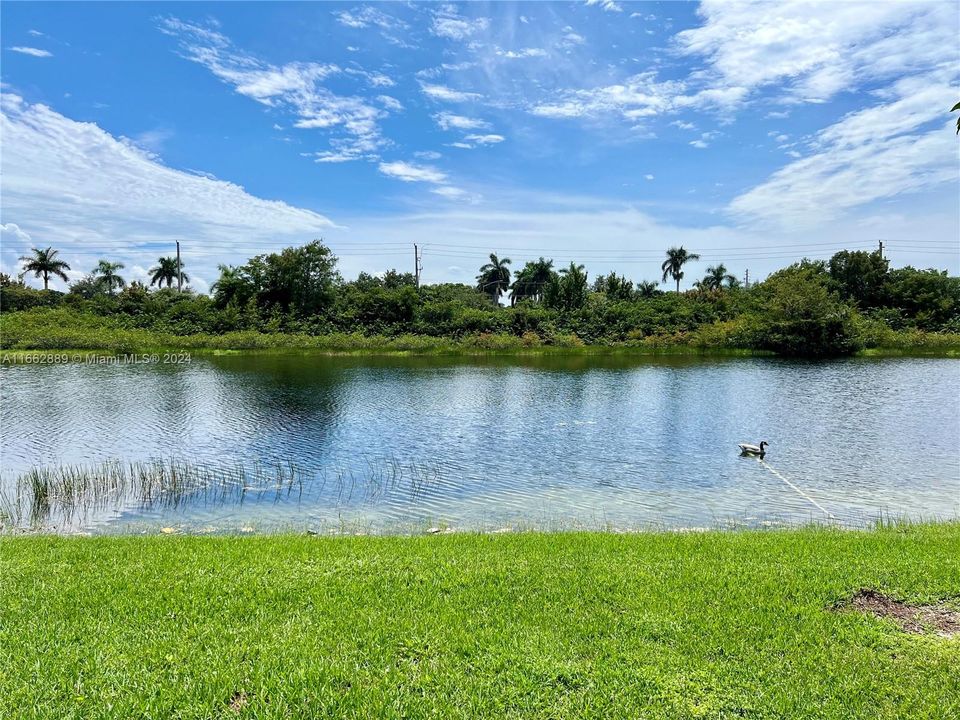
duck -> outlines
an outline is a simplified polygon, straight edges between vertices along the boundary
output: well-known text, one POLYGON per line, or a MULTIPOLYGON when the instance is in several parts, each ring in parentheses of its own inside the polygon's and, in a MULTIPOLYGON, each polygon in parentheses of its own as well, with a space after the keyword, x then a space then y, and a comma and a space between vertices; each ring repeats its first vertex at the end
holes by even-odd
POLYGON ((742 455, 764 457, 765 453, 765 447, 770 444, 766 441, 761 441, 759 445, 760 446, 747 443, 742 443, 738 444, 742 455))

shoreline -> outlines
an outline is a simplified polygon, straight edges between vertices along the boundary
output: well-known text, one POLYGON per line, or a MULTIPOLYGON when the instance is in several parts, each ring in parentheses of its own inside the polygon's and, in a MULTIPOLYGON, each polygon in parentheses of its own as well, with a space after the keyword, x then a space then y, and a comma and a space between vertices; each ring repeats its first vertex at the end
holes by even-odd
MULTIPOLYGON (((290 356, 398 358, 435 357, 458 358, 619 357, 655 358, 662 357, 743 358, 768 358, 829 361, 850 358, 931 358, 960 359, 960 348, 944 347, 887 347, 865 348, 849 355, 817 358, 781 356, 769 351, 727 347, 699 347, 684 345, 659 346, 641 345, 607 345, 512 347, 490 348, 454 341, 446 341, 415 348, 406 346, 402 341, 393 344, 388 341, 375 347, 325 347, 321 346, 225 347, 188 343, 177 345, 147 345, 126 349, 64 347, 60 348, 41 347, 0 349, 0 365, 49 365, 79 363, 97 364, 97 359, 129 357, 132 361, 142 356, 183 353, 204 357, 233 356, 290 356)), ((143 359, 142 364, 151 364, 150 359, 143 359)))

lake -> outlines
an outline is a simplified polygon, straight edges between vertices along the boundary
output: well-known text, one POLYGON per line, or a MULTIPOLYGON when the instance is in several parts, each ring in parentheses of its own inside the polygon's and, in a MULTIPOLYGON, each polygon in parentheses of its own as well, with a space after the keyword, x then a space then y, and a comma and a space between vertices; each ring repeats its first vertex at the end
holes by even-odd
POLYGON ((10 366, 0 369, 0 487, 11 497, 18 475, 34 467, 177 459, 197 466, 296 467, 297 482, 281 489, 239 477, 229 492, 189 491, 170 502, 120 494, 77 507, 71 516, 50 519, 51 530, 134 533, 169 528, 187 532, 310 530, 318 532, 421 532, 431 527, 469 530, 750 526, 823 522, 860 526, 881 518, 940 519, 960 517, 960 362, 949 359, 851 359, 823 362, 753 359, 588 357, 470 358, 351 358, 267 354, 194 357, 190 364, 10 366), (764 461, 738 456, 737 442, 771 442, 764 461))

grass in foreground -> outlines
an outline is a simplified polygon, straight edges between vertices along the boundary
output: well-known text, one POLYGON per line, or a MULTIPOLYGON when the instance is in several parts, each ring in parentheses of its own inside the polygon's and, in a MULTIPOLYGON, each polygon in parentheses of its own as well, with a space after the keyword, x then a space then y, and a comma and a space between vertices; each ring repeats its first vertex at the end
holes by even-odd
POLYGON ((0 716, 8 718, 408 717, 943 718, 960 714, 960 639, 905 634, 889 621, 828 608, 866 585, 911 602, 931 602, 960 596, 960 524, 945 524, 857 532, 816 529, 770 532, 612 535, 562 534, 325 539, 293 536, 245 538, 0 538, 0 716))

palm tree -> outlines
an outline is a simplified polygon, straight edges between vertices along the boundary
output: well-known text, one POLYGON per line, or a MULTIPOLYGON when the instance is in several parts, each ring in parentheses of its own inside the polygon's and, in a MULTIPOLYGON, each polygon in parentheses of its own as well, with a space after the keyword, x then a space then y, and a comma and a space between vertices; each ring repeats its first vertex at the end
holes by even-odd
POLYGON ((596 278, 593 287, 593 291, 597 293, 603 293, 610 301, 625 301, 634 298, 634 287, 633 282, 629 280, 624 276, 618 276, 616 272, 612 272, 607 276, 600 275, 596 278))
POLYGON ((728 287, 733 287, 732 283, 736 283, 736 278, 727 272, 726 266, 722 263, 716 266, 707 267, 707 273, 703 280, 703 285, 706 289, 713 290, 720 290, 723 286, 724 282, 728 282, 728 287))
POLYGON ((160 257, 158 260, 158 265, 150 269, 151 277, 151 286, 158 284, 161 288, 166 281, 168 288, 172 286, 173 281, 177 280, 178 276, 182 277, 182 281, 189 281, 189 277, 182 270, 182 262, 179 268, 176 257, 160 257))
POLYGON ((515 279, 511 291, 511 304, 513 305, 520 300, 529 299, 536 301, 542 300, 546 288, 556 274, 553 269, 553 261, 545 259, 541 256, 536 262, 527 262, 522 270, 518 271, 515 275, 515 279))
POLYGON ((477 277, 477 289, 490 295, 495 305, 499 303, 499 297, 509 288, 511 273, 507 266, 512 263, 509 258, 499 259, 495 253, 489 254, 490 262, 480 267, 480 273, 477 277))
POLYGON ((92 275, 97 277, 100 284, 106 288, 108 293, 112 295, 115 288, 119 289, 125 287, 126 283, 124 279, 116 271, 124 268, 124 264, 120 263, 112 263, 106 260, 100 260, 96 268, 93 270, 92 275))
POLYGON ((644 281, 646 280, 637 282, 636 291, 637 296, 645 298, 649 298, 653 297, 659 293, 658 284, 654 281, 644 281))
POLYGON ((22 274, 30 272, 34 273, 34 277, 43 277, 44 289, 48 289, 49 276, 53 275, 60 278, 66 282, 68 278, 64 271, 72 269, 65 261, 57 259, 58 251, 49 247, 45 250, 32 248, 33 256, 22 256, 18 259, 24 263, 22 274))
POLYGON ((675 280, 678 294, 680 283, 684 276, 682 269, 685 264, 690 261, 699 260, 700 256, 695 253, 688 253, 682 246, 678 248, 670 248, 667 252, 667 260, 664 261, 661 268, 663 272, 662 278, 662 282, 666 283, 668 276, 675 280))

